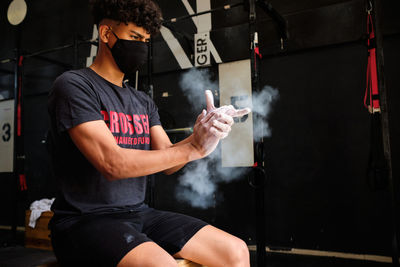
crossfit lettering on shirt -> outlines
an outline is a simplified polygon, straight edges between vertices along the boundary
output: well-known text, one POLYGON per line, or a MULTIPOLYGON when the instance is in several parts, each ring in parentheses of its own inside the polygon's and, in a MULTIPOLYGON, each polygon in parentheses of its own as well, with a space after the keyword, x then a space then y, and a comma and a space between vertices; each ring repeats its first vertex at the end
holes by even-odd
POLYGON ((113 134, 117 144, 131 145, 150 144, 150 138, 149 136, 150 132, 148 114, 125 114, 121 112, 111 111, 108 112, 103 110, 101 112, 103 118, 110 130, 113 134), (120 134, 129 134, 130 136, 120 136, 120 134), (129 137, 133 135, 133 133, 137 135, 134 137, 129 137), (139 135, 143 136, 137 137, 139 135))

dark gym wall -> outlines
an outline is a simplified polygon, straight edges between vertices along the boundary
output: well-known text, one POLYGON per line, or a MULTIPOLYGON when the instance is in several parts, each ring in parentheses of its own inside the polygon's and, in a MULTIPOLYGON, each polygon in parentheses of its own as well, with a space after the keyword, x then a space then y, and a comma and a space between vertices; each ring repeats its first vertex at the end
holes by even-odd
MULTIPOLYGON (((261 52, 264 56, 261 65, 262 85, 268 84, 277 88, 281 95, 270 118, 273 135, 265 142, 268 180, 266 187, 267 240, 268 246, 305 248, 385 255, 390 255, 391 235, 389 189, 375 190, 367 184, 366 173, 369 151, 370 120, 362 102, 364 94, 367 51, 363 41, 366 25, 364 0, 315 0, 303 1, 275 0, 270 3, 288 19, 290 39, 282 53, 274 24, 267 15, 258 9, 261 52)), ((50 174, 44 141, 48 125, 46 110, 46 96, 56 76, 74 66, 84 67, 89 51, 89 46, 80 46, 78 62, 74 62, 73 49, 68 49, 43 56, 63 62, 67 66, 59 66, 43 59, 33 58, 26 59, 24 70, 26 171, 29 191, 19 195, 18 222, 23 225, 24 211, 36 199, 54 196, 55 186, 50 174)), ((21 39, 21 49, 27 53, 73 43, 74 36, 80 35, 84 39, 91 38, 93 28, 86 1, 28 1, 28 16, 20 27, 8 25, 5 16, 0 16, 0 27, 7 35, 0 47, 0 59, 12 57, 18 35, 21 39)), ((173 196, 179 173, 173 176, 155 175, 155 207, 173 210, 195 215, 239 236, 251 244, 255 244, 254 190, 248 183, 249 173, 236 182, 221 185, 219 192, 223 198, 219 199, 212 208, 205 210, 195 209, 177 201, 173 196)), ((154 98, 159 107, 164 127, 169 128, 190 126, 197 114, 189 109, 189 104, 179 89, 178 80, 183 71, 159 35, 154 42, 154 98), (160 96, 166 90, 174 97, 164 98, 160 96)), ((400 58, 400 20, 393 15, 400 7, 398 1, 388 0, 383 5, 383 23, 386 83, 389 101, 394 178, 399 179, 400 148, 399 109, 395 103, 399 98, 399 78, 397 64, 400 58)), ((211 37, 224 62, 248 58, 249 52, 247 13, 241 6, 226 12, 218 12, 213 15, 213 29, 211 37)), ((14 191, 13 177, 9 174, 0 174, 1 208, 4 216, 0 217, 0 225, 10 225, 13 211, 14 191)), ((196 31, 192 20, 175 24, 175 34, 189 56, 193 51, 189 40, 196 31)), ((0 92, 7 97, 12 95, 13 81, 13 64, 0 64, 0 92)), ((180 0, 158 0, 166 19, 188 14, 180 0)), ((214 0, 212 8, 240 1, 214 0)), ((5 14, 10 1, 1 1, 0 11, 5 14)), ((146 88, 146 77, 142 76, 140 87, 146 88)), ((209 70, 217 76, 217 68, 214 64, 209 70)), ((170 136, 177 141, 185 136, 170 136)), ((189 1, 194 10, 196 1, 189 1)))
POLYGON ((386 250, 390 242, 389 213, 390 203, 387 194, 373 193, 367 184, 366 173, 369 149, 368 145, 369 135, 369 114, 364 110, 362 100, 365 71, 365 48, 361 45, 353 44, 319 49, 271 59, 264 65, 266 72, 265 81, 280 88, 281 97, 271 121, 275 134, 267 141, 270 182, 267 188, 268 218, 280 218, 276 220, 269 220, 267 231, 269 241, 276 244, 283 242, 287 246, 316 248, 324 250, 338 250, 343 249, 356 252, 378 253, 373 248, 378 249, 379 253, 385 253, 381 246, 386 243, 386 250), (278 235, 272 229, 282 229, 278 235))
MULTIPOLYGON (((48 127, 47 104, 47 94, 55 78, 64 71, 73 68, 74 64, 83 66, 89 53, 89 47, 82 45, 79 52, 79 62, 75 64, 73 49, 66 49, 53 53, 43 54, 39 57, 24 58, 23 76, 24 98, 24 125, 25 133, 24 138, 26 159, 25 163, 28 191, 19 193, 17 206, 18 212, 18 225, 24 225, 24 210, 29 208, 30 202, 46 197, 54 197, 55 185, 50 173, 46 148, 44 141, 48 127), (62 64, 50 63, 56 61, 62 64)), ((74 39, 80 36, 88 39, 92 36, 93 25, 88 9, 87 1, 27 1, 28 11, 25 20, 18 26, 11 26, 7 20, 7 12, 8 6, 12 1, 0 1, 0 28, 6 35, 0 46, 0 60, 15 57, 15 49, 20 38, 20 49, 24 55, 73 43, 74 39)), ((0 220, 0 225, 11 225, 14 211, 15 195, 15 188, 14 177, 10 174, 0 173, 1 210, 5 211, 0 220)), ((12 98, 14 94, 14 63, 0 64, 0 93, 6 98, 12 98)))
MULTIPOLYGON (((366 14, 364 1, 320 1, 294 2, 270 1, 288 20, 290 38, 285 52, 280 54, 279 43, 274 25, 268 17, 260 11, 259 24, 261 52, 264 56, 261 65, 262 85, 268 84, 280 89, 280 98, 270 119, 273 135, 266 141, 268 182, 266 187, 267 237, 268 245, 279 247, 297 247, 326 250, 333 250, 386 255, 390 255, 391 237, 391 202, 389 189, 379 190, 368 184, 366 176, 369 153, 370 131, 370 117, 363 106, 367 53, 365 42, 366 14)), ((179 206, 185 211, 215 222, 218 226, 234 232, 251 243, 255 236, 253 192, 246 184, 246 176, 234 186, 222 186, 220 191, 225 198, 208 212, 179 206), (242 217, 230 220, 232 206, 242 217), (229 214, 225 219, 217 215, 225 212, 229 214)), ((211 37, 224 62, 248 58, 248 29, 245 13, 239 8, 222 14, 217 12, 213 17, 214 30, 211 37), (227 19, 230 13, 235 13, 235 18, 227 19)), ((166 81, 174 75, 168 74, 155 75, 155 99, 163 110, 180 103, 181 96, 173 88, 179 84, 166 81), (164 99, 160 96, 165 91, 173 92, 177 97, 164 99)), ((177 209, 173 198, 175 181, 165 177, 156 181, 156 203, 160 208, 177 209)), ((155 73, 179 69, 176 62, 169 60, 163 62, 163 58, 171 56, 163 41, 155 44, 155 73)), ((386 1, 384 8, 384 38, 395 38, 399 32, 399 20, 394 18, 390 13, 398 4, 394 1, 386 1)), ((193 25, 189 22, 175 25, 175 35, 190 54, 190 48, 185 47, 186 40, 182 32, 195 32, 193 25)), ((184 15, 178 12, 163 16, 167 18, 184 15)), ((175 127, 187 126, 181 119, 175 127)), ((388 51, 384 56, 389 57, 393 51, 388 51)), ((394 177, 398 180, 398 173, 394 171, 394 177)), ((394 110, 391 115, 400 114, 394 110)), ((175 118, 180 113, 176 109, 175 118)), ((399 161, 394 157, 394 165, 399 161)), ((221 2, 214 7, 227 3, 221 2)), ((396 99, 394 94, 389 99, 396 99)))

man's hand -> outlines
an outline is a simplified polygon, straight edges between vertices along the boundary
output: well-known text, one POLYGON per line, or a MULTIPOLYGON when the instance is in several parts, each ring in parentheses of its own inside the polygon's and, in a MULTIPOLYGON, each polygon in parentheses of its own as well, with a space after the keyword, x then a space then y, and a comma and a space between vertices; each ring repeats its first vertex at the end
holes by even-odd
POLYGON ((225 114, 213 113, 206 114, 208 113, 204 109, 198 117, 194 126, 192 144, 197 150, 200 154, 200 157, 204 157, 208 155, 213 152, 218 144, 219 140, 226 137, 230 131, 233 123, 233 118, 225 114))
POLYGON ((205 157, 214 151, 220 139, 227 137, 234 122, 232 117, 239 117, 247 114, 252 111, 248 108, 236 110, 232 105, 215 108, 213 97, 211 91, 207 90, 205 92, 207 107, 207 112, 205 109, 198 117, 194 127, 192 144, 199 152, 201 157, 205 157))
POLYGON ((228 115, 232 117, 241 117, 251 112, 250 108, 239 109, 235 109, 232 105, 227 105, 217 108, 214 105, 214 101, 212 93, 210 90, 206 90, 205 92, 207 108, 207 113, 213 112, 218 113, 222 113, 228 115))

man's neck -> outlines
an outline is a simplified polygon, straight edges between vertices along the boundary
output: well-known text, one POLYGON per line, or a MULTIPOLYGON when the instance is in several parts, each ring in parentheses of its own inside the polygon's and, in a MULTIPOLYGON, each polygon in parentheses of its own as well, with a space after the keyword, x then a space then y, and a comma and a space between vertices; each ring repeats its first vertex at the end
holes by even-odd
POLYGON ((99 51, 98 55, 97 55, 95 60, 91 66, 89 67, 95 72, 106 80, 118 86, 122 87, 122 83, 123 81, 124 75, 120 70, 113 59, 113 58, 99 51))

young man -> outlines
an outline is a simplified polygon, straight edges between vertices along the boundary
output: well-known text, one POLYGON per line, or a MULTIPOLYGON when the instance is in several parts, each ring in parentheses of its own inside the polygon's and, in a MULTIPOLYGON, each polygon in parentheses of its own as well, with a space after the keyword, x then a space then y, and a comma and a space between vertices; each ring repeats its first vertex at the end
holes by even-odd
POLYGON ((185 215, 155 210, 143 203, 146 185, 146 175, 162 171, 172 173, 180 169, 188 162, 203 158, 213 151, 221 138, 227 137, 233 123, 232 117, 247 114, 250 110, 236 110, 230 106, 216 109, 208 98, 208 110, 198 115, 192 136, 176 144, 172 144, 161 125, 155 104, 147 95, 132 88, 123 82, 124 75, 135 71, 147 59, 147 42, 152 34, 157 33, 161 24, 161 13, 157 5, 149 0, 96 0, 93 5, 94 17, 99 26, 99 49, 94 63, 88 68, 66 72, 57 78, 49 95, 48 107, 51 121, 50 142, 54 173, 59 183, 59 193, 52 207, 55 214, 50 225, 53 247, 60 264, 64 266, 164 266, 177 266, 174 257, 185 258, 211 267, 215 266, 244 267, 249 266, 249 256, 246 244, 241 240, 202 221, 185 215))

